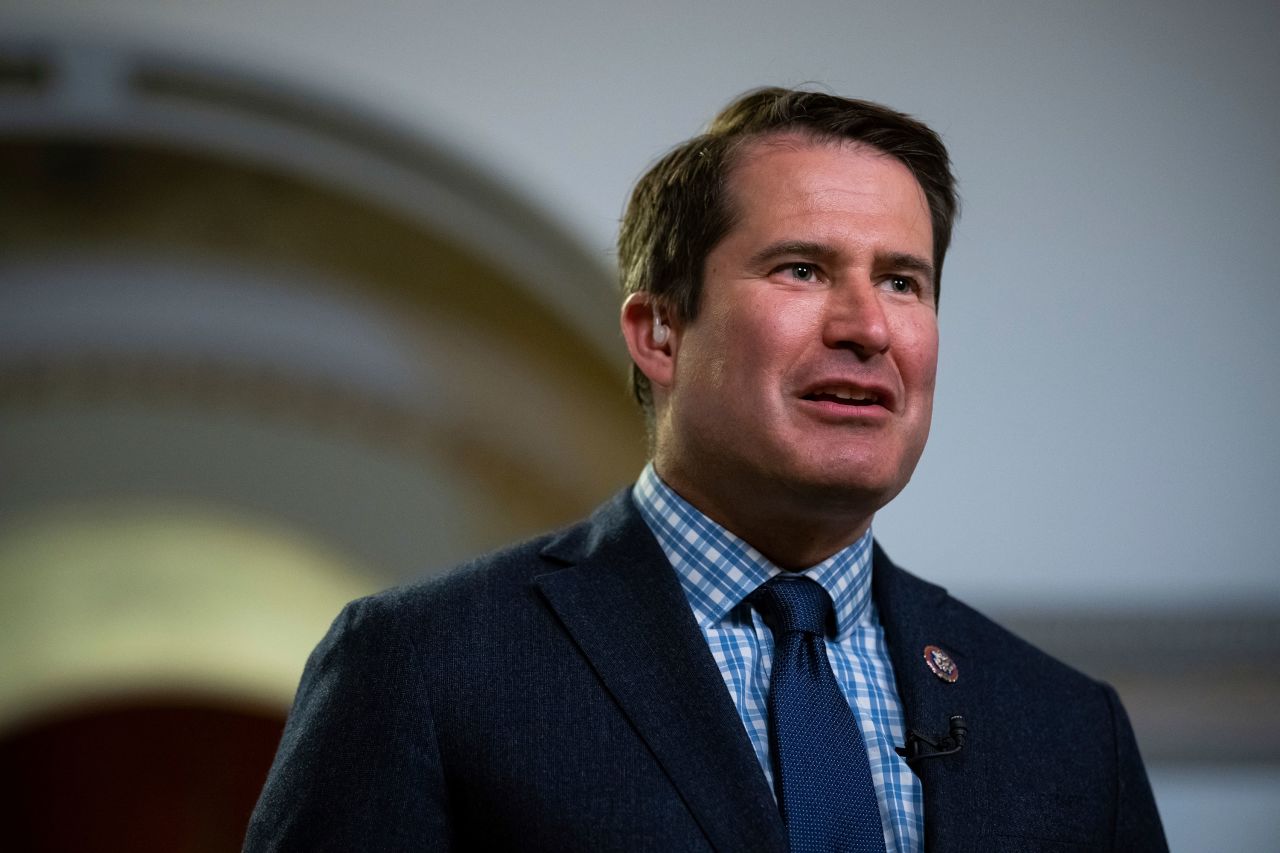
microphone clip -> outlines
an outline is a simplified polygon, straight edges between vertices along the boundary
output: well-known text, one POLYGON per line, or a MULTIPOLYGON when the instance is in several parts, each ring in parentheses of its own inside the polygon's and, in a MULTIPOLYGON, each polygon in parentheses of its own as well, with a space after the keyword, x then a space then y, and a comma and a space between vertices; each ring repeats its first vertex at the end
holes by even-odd
POLYGON ((954 715, 949 718, 950 733, 943 735, 925 735, 913 729, 907 732, 905 747, 895 747, 895 752, 906 760, 908 764, 928 758, 934 758, 958 753, 963 748, 967 734, 967 728, 964 718, 959 715, 954 715))

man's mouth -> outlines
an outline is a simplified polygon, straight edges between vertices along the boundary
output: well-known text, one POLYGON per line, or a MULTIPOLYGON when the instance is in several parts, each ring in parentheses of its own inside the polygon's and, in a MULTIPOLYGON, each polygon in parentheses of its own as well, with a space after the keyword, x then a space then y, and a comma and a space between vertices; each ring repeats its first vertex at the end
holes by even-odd
POLYGON ((829 402, 841 405, 856 406, 865 406, 880 405, 880 398, 878 394, 870 391, 848 388, 819 388, 805 395, 802 399, 821 402, 829 402))

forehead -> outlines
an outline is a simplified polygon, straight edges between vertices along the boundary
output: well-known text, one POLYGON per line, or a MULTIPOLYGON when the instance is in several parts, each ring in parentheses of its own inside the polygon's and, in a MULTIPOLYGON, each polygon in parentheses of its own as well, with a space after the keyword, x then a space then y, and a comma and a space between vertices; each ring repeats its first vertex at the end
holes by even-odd
POLYGON ((736 186, 745 175, 747 181, 778 171, 785 171, 799 160, 815 158, 805 156, 816 154, 819 158, 832 161, 875 163, 885 171, 897 173, 898 178, 908 179, 918 193, 921 201, 927 205, 927 199, 923 189, 906 163, 886 151, 859 140, 821 135, 802 131, 787 130, 744 139, 730 153, 725 175, 731 199, 736 186), (823 154, 833 155, 824 158, 823 154))
POLYGON ((832 225, 841 221, 895 225, 896 234, 913 242, 924 240, 925 256, 932 255, 932 223, 925 191, 906 164, 884 151, 858 141, 785 131, 745 141, 734 154, 726 179, 726 203, 730 216, 729 233, 744 227, 785 226, 788 221, 822 222, 832 225))

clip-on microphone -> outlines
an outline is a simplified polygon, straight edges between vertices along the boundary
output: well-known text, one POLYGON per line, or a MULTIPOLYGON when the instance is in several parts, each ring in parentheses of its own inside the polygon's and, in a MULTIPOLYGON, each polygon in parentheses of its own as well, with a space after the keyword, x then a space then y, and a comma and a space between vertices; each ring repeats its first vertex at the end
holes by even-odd
POLYGON ((964 718, 959 715, 954 715, 949 718, 950 731, 948 735, 934 736, 926 736, 914 730, 907 731, 905 747, 895 747, 895 752, 904 758, 909 764, 916 761, 958 753, 963 748, 967 734, 967 728, 964 718))

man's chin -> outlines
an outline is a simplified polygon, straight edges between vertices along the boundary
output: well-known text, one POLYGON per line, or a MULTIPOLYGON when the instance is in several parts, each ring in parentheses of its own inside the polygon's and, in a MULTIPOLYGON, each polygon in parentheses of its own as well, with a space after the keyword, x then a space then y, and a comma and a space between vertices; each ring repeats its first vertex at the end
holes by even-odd
POLYGON ((806 476, 779 478, 788 493, 787 499, 805 507, 806 511, 823 515, 844 515, 855 518, 869 517, 887 504, 902 491, 908 481, 904 478, 881 474, 874 476, 869 471, 835 471, 829 469, 810 473, 806 476))

